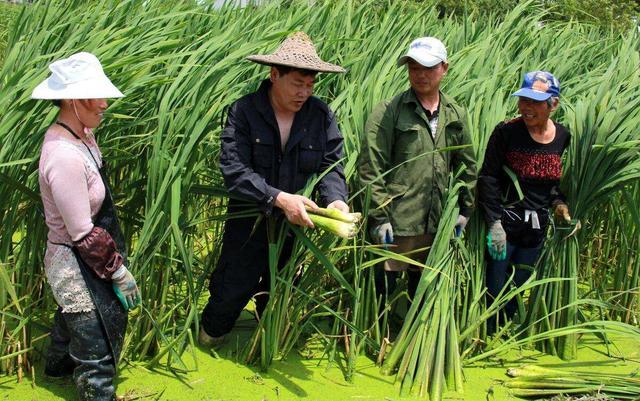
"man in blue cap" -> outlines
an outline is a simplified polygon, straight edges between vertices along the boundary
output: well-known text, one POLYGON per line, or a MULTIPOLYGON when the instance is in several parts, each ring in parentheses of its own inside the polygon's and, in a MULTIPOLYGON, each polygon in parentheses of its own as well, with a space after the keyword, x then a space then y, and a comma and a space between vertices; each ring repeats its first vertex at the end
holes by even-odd
MULTIPOLYGON (((571 221, 568 208, 559 187, 562 171, 562 154, 569 144, 570 136, 568 129, 549 118, 559 105, 560 87, 559 81, 550 73, 545 71, 533 71, 525 74, 521 88, 512 95, 518 97, 518 108, 520 116, 512 120, 498 124, 488 142, 483 165, 478 178, 479 201, 489 228, 487 239, 489 253, 491 257, 487 271, 487 287, 490 301, 496 298, 505 285, 521 286, 530 276, 532 270, 515 267, 520 265, 534 266, 541 252, 549 221, 549 207, 553 208, 557 219, 567 223, 571 221), (516 188, 514 181, 509 175, 509 171, 515 174, 522 194, 516 188), (513 272, 513 283, 506 282, 513 272)), ((517 308, 515 298, 506 305, 504 313, 506 319, 511 319, 517 308)), ((497 323, 495 317, 488 321, 488 330, 491 334, 495 331, 497 323)))

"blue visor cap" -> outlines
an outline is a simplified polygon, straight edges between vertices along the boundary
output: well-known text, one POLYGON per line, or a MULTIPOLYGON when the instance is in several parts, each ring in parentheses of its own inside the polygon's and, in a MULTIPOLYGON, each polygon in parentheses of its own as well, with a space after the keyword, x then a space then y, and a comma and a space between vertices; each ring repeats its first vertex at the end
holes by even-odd
POLYGON ((552 97, 560 97, 560 83, 551 73, 544 71, 534 71, 525 74, 521 87, 519 90, 512 94, 512 96, 524 97, 532 99, 536 101, 544 101, 552 97))

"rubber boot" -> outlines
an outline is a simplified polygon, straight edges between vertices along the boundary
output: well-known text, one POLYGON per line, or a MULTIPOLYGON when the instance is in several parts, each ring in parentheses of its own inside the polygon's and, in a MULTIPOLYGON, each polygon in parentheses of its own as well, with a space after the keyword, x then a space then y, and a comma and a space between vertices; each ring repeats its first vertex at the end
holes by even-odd
POLYGON ((115 373, 115 366, 96 311, 77 313, 62 313, 66 323, 70 339, 69 348, 69 354, 77 365, 73 375, 80 401, 115 401, 115 387, 113 381, 115 373))
POLYGON ((59 307, 54 316, 53 326, 50 333, 50 344, 46 356, 45 370, 44 372, 46 376, 56 378, 64 377, 72 375, 76 366, 69 354, 69 347, 70 339, 66 323, 59 307))

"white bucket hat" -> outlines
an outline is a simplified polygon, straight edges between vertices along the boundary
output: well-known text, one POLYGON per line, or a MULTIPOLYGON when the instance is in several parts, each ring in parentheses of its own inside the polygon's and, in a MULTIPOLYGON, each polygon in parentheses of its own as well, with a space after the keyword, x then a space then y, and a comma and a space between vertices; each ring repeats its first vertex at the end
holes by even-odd
POLYGON ((111 82, 105 74, 99 61, 93 54, 86 52, 81 52, 73 55, 68 58, 56 61, 48 65, 52 74, 34 89, 31 96, 34 99, 47 99, 51 100, 64 99, 85 99, 118 98, 125 96, 111 82))
POLYGON ((415 40, 411 43, 408 52, 397 60, 397 66, 402 66, 410 59, 414 60, 425 67, 433 67, 443 62, 447 63, 447 52, 445 46, 439 39, 432 37, 423 37, 415 40))

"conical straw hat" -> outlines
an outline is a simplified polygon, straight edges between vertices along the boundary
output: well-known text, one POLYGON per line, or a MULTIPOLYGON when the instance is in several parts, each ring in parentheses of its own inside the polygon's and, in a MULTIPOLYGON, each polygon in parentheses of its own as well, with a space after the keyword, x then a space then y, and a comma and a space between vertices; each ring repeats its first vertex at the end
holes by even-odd
POLYGON ((275 65, 279 65, 321 72, 340 73, 347 72, 344 68, 321 60, 317 53, 314 45, 306 33, 300 31, 293 34, 284 40, 274 53, 266 55, 252 55, 245 57, 251 61, 270 66, 275 65))

